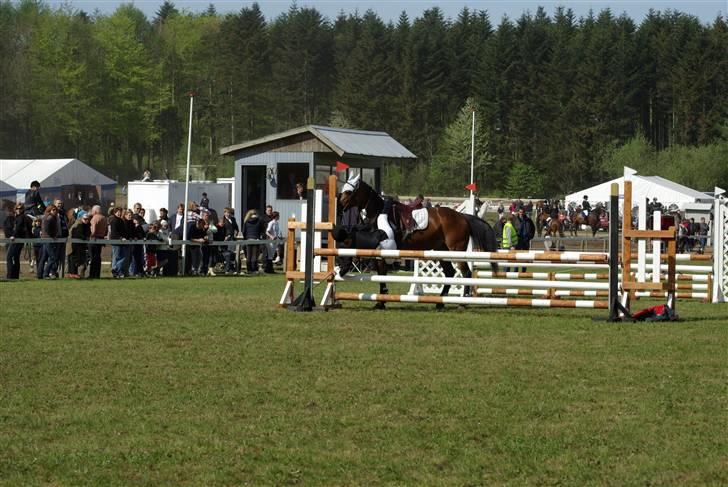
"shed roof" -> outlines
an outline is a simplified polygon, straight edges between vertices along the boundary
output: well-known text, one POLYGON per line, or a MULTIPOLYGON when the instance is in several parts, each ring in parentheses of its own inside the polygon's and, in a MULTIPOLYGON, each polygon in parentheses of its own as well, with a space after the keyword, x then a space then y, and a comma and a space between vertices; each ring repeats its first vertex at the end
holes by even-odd
POLYGON ((283 139, 300 135, 308 132, 341 157, 350 156, 360 156, 403 159, 417 159, 414 154, 385 132, 359 130, 338 128, 315 125, 308 125, 220 149, 220 154, 225 155, 239 151, 249 149, 283 139))
POLYGON ((77 159, 46 159, 24 160, 2 160, 0 162, 0 179, 10 185, 23 191, 27 189, 33 180, 39 181, 42 186, 53 187, 76 184, 109 185, 116 184, 115 181, 77 159))

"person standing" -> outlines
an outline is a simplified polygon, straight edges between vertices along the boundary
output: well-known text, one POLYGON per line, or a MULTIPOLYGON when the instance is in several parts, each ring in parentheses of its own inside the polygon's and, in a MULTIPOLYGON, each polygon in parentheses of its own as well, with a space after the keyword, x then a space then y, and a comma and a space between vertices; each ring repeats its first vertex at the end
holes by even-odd
POLYGON ((698 253, 703 255, 708 237, 709 227, 706 221, 705 217, 701 217, 700 223, 698 225, 697 235, 698 235, 699 248, 698 253))
POLYGON ((167 221, 168 223, 169 218, 168 214, 168 210, 165 208, 160 208, 159 211, 159 216, 158 220, 159 222, 163 221, 167 221))
MULTIPOLYGON (((516 250, 518 243, 518 234, 513 224, 514 216, 509 213, 506 217, 506 221, 503 227, 502 237, 501 248, 505 250, 512 251, 516 250)), ((507 266, 504 266, 504 271, 507 272, 511 269, 507 266)))
MULTIPOLYGON (((226 207, 223 214, 224 241, 233 242, 239 231, 238 225, 233 215, 231 209, 226 207)), ((235 273, 237 270, 235 254, 235 245, 232 243, 224 247, 223 256, 225 263, 225 273, 235 273)))
POLYGON ((275 258, 276 246, 275 240, 280 238, 279 216, 280 218, 279 212, 272 212, 271 218, 266 227, 266 238, 272 241, 266 245, 267 254, 265 262, 264 271, 267 273, 274 273, 273 264, 273 259, 275 258))
MULTIPOLYGON (((103 214, 99 205, 94 205, 91 210, 90 227, 90 240, 94 241, 102 240, 106 238, 108 231, 108 220, 103 214)), ((90 263, 89 278, 96 279, 100 278, 101 266, 101 253, 104 246, 102 243, 89 244, 90 263)))
MULTIPOLYGON (((33 238, 32 220, 29 216, 25 214, 25 208, 23 204, 16 204, 14 210, 14 215, 9 215, 4 222, 4 229, 5 237, 12 240, 19 238, 33 238)), ((24 244, 12 242, 8 246, 6 252, 6 265, 7 279, 12 280, 19 279, 20 271, 20 257, 24 244)))
POLYGON ((59 267, 64 267, 65 253, 66 246, 70 228, 69 220, 64 208, 64 202, 60 199, 55 199, 54 204, 58 210, 59 233, 57 237, 64 239, 63 243, 62 241, 54 244, 56 255, 56 262, 59 267))
MULTIPOLYGON (((43 243, 40 260, 37 266, 36 273, 38 279, 57 279, 57 254, 55 246, 55 242, 43 243)), ((58 208, 52 204, 46 207, 41 226, 41 237, 45 239, 56 239, 59 235, 58 208)))
MULTIPOLYGON (((515 225, 518 239, 516 247, 517 250, 530 250, 530 242, 533 238, 535 234, 535 224, 526 213, 525 207, 521 206, 518 211, 515 221, 515 225)), ((526 267, 522 267, 520 271, 526 272, 526 267)))
MULTIPOLYGON (((88 244, 84 243, 71 243, 71 253, 69 257, 69 272, 66 277, 76 279, 81 278, 78 271, 79 267, 85 267, 88 244)), ((75 222, 71 228, 70 235, 72 239, 84 240, 88 241, 91 234, 90 214, 84 212, 75 222)))
MULTIPOLYGON (((109 240, 126 241, 126 226, 122 216, 123 209, 117 206, 108 220, 109 230, 109 240)), ((112 277, 117 279, 125 277, 124 276, 125 252, 124 245, 116 243, 112 243, 112 264, 111 269, 112 277)))
MULTIPOLYGON (((258 214, 257 210, 253 209, 248 212, 244 220, 243 233, 244 240, 260 240, 264 234, 258 214)), ((256 273, 258 269, 258 259, 260 252, 260 245, 256 244, 246 245, 246 267, 248 274, 256 273)))
POLYGON ((210 202, 208 196, 206 192, 203 192, 201 196, 199 207, 207 210, 208 209, 210 208, 210 202))

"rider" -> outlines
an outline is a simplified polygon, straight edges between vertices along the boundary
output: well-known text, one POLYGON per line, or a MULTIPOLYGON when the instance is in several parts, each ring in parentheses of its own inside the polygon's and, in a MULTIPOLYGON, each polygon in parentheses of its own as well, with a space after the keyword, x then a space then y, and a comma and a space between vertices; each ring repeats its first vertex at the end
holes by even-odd
POLYGON ((588 200, 588 195, 584 195, 583 200, 581 205, 582 209, 582 214, 583 212, 584 217, 587 217, 591 211, 591 206, 588 200))
POLYGON ((384 204, 381 213, 377 216, 376 227, 386 233, 386 239, 381 240, 379 248, 387 250, 396 250, 397 247, 393 230, 389 223, 389 215, 392 211, 393 201, 390 197, 384 197, 384 204))
POLYGON ((25 207, 27 214, 34 217, 39 216, 44 214, 46 207, 39 192, 40 184, 37 180, 31 182, 30 188, 25 195, 25 207))

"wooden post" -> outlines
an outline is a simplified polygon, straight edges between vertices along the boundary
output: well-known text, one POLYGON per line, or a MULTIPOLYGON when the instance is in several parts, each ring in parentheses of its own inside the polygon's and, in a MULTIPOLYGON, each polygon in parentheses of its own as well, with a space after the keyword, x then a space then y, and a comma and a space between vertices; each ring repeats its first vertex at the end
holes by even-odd
MULTIPOLYGON (((623 285, 630 280, 631 261, 631 241, 628 236, 631 229, 632 211, 632 182, 625 180, 624 185, 623 212, 622 237, 622 255, 621 259, 622 271, 622 281, 623 285)), ((628 308, 629 306, 630 290, 622 288, 622 298, 621 303, 623 307, 628 308)))
POLYGON ((286 258, 285 271, 295 271, 295 250, 296 246, 295 241, 295 229, 290 224, 296 222, 295 217, 289 217, 288 222, 286 249, 286 258))

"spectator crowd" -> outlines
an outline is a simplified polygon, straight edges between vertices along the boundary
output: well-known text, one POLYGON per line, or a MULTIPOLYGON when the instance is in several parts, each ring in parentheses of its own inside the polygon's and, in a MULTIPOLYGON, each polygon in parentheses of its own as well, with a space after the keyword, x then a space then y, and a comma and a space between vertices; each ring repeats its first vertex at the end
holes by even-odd
POLYGON ((156 219, 149 222, 145 219, 147 211, 137 202, 130 208, 111 206, 105 215, 100 206, 82 207, 66 210, 61 199, 45 206, 39 193, 40 185, 34 181, 26 196, 25 204, 17 203, 4 223, 5 237, 11 240, 6 249, 7 279, 18 279, 20 275, 20 263, 25 244, 13 240, 43 238, 57 241, 29 244, 29 261, 38 279, 58 279, 62 266, 66 265, 66 278, 101 278, 102 249, 108 244, 111 249, 111 276, 116 279, 183 275, 202 276, 255 274, 259 272, 274 273, 274 265, 283 262, 282 236, 279 223, 280 215, 268 205, 262 215, 254 209, 247 212, 240 226, 232 208, 224 208, 221 216, 211 207, 207 195, 203 193, 200 203, 190 203, 185 216, 184 204, 180 204, 172 216, 166 208, 160 208, 156 219), (193 244, 182 246, 180 242, 185 239, 193 244), (251 243, 239 240, 261 241, 251 243))

